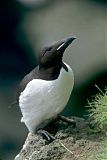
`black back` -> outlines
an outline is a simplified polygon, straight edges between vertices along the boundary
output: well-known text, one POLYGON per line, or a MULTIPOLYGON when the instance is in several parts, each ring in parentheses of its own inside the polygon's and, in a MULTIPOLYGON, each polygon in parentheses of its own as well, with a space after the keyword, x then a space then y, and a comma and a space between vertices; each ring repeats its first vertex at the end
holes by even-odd
POLYGON ((21 82, 17 91, 17 101, 19 97, 21 92, 25 89, 26 85, 32 80, 34 79, 38 79, 47 80, 48 81, 57 79, 60 73, 60 71, 62 67, 67 71, 68 71, 68 69, 67 67, 62 61, 63 54, 65 50, 69 45, 75 38, 71 37, 72 38, 68 38, 57 42, 47 47, 45 47, 39 52, 38 65, 37 67, 33 69, 30 73, 25 76, 21 82))

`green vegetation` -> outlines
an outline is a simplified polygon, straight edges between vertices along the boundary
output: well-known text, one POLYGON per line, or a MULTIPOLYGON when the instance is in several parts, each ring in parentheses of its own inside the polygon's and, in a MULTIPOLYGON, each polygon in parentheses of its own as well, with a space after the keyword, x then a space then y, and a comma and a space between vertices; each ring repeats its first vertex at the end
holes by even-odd
MULTIPOLYGON (((87 105, 89 112, 89 121, 92 127, 94 127, 94 130, 100 131, 104 133, 105 133, 106 136, 107 135, 107 88, 105 89, 105 93, 102 92, 98 86, 95 86, 99 89, 100 93, 99 93, 93 98, 91 102, 88 101, 88 107, 87 105)), ((102 142, 101 148, 98 152, 97 150, 96 152, 92 157, 92 155, 86 160, 107 160, 107 139, 105 135, 105 137, 104 140, 102 142)))
POLYGON ((102 148, 96 159, 97 160, 107 160, 107 139, 105 139, 102 144, 102 148))
POLYGON ((100 91, 101 92, 97 94, 94 99, 90 102, 88 100, 89 120, 91 125, 97 129, 103 132, 107 132, 107 88, 105 89, 105 93, 102 92, 98 87, 97 85, 97 87, 100 91))
MULTIPOLYGON (((94 151, 86 160, 107 160, 107 139, 105 139, 102 143, 102 147, 98 150, 94 151)), ((84 158, 84 160, 85 160, 85 159, 84 158)))

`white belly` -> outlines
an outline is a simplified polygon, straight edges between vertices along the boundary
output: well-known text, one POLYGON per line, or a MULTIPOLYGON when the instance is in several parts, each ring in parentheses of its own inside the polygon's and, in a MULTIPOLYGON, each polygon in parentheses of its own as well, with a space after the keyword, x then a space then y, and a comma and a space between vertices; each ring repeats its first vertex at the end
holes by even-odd
POLYGON ((42 80, 38 79, 34 79, 28 83, 25 89, 21 94, 19 98, 19 105, 23 116, 21 121, 23 121, 27 127, 30 132, 34 132, 37 128, 38 129, 41 124, 45 121, 49 119, 50 120, 53 118, 62 111, 65 107, 69 99, 73 86, 74 82, 74 78, 73 73, 70 67, 67 64, 68 70, 68 72, 64 71, 66 70, 62 68, 59 76, 58 79, 51 81, 42 80))

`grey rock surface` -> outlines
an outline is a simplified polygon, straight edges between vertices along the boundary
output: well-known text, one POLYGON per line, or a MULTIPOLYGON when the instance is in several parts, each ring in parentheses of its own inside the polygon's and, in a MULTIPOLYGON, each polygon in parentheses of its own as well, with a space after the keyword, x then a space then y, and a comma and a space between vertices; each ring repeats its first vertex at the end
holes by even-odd
POLYGON ((15 158, 15 160, 72 160, 78 160, 83 158, 86 159, 89 154, 94 150, 98 149, 99 147, 100 141, 103 136, 102 133, 96 133, 90 132, 90 129, 87 123, 84 119, 75 117, 72 119, 75 119, 76 123, 76 128, 73 128, 72 125, 67 125, 66 123, 62 122, 57 122, 52 126, 53 130, 51 129, 50 128, 51 134, 53 134, 55 136, 56 140, 50 143, 46 143, 48 142, 39 135, 30 133, 29 133, 24 145, 20 152, 15 158), (96 140, 97 138, 97 142, 96 140))

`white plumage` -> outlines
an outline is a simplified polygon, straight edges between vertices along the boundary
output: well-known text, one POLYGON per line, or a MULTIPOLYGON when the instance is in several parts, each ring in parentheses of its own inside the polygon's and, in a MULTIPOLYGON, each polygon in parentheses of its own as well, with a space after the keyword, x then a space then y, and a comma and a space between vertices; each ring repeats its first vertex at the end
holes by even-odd
POLYGON ((33 132, 40 128, 42 125, 42 124, 46 125, 48 123, 62 111, 65 107, 69 99, 71 92, 73 88, 74 82, 74 78, 73 73, 71 68, 66 64, 67 68, 68 68, 68 72, 62 67, 60 71, 60 73, 58 79, 50 81, 48 81, 40 79, 34 79, 28 83, 26 87, 19 97, 19 104, 22 114, 23 118, 22 116, 21 122, 24 122, 30 132, 33 132))

